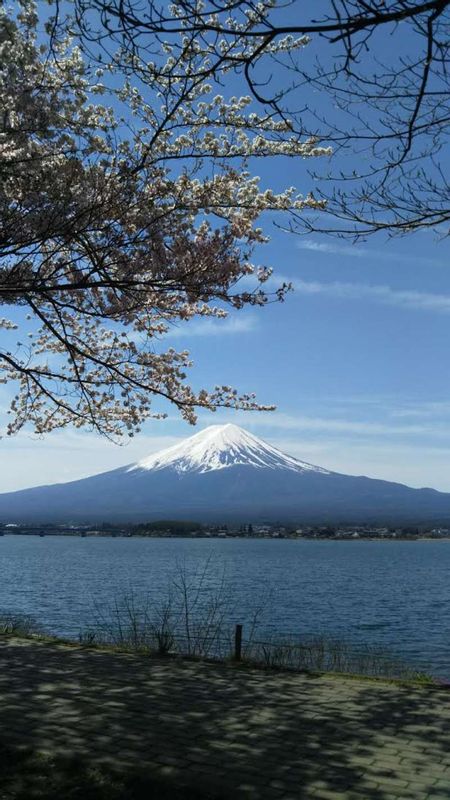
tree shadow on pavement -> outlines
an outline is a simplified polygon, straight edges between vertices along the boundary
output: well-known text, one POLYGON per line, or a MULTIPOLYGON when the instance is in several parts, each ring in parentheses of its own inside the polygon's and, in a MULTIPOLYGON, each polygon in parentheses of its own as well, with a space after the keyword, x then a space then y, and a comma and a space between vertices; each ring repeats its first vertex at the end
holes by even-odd
MULTIPOLYGON (((77 763, 101 776, 96 798, 103 800, 101 781, 123 781, 123 774, 138 776, 141 783, 129 796, 166 798, 164 791, 195 792, 181 797, 207 796, 262 798, 335 798, 379 800, 403 796, 409 800, 444 797, 445 770, 450 768, 450 695, 444 691, 332 676, 308 676, 177 659, 149 657, 5 638, 0 647, 0 737, 12 744, 17 743, 51 755, 55 764, 77 763), (155 781, 160 793, 152 796, 148 775, 155 781)), ((67 798, 90 800, 88 792, 63 796, 67 798)), ((57 794, 35 795, 56 800, 57 794)), ((107 800, 117 800, 111 790, 107 800)))

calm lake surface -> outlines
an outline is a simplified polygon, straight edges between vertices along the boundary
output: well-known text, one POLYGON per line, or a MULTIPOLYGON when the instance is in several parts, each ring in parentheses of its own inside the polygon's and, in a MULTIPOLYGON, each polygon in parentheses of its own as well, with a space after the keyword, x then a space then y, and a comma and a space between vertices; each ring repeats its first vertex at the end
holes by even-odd
POLYGON ((77 637, 80 630, 92 626, 93 607, 107 609, 114 601, 132 592, 136 599, 148 597, 157 603, 166 594, 168 586, 180 566, 194 584, 207 563, 205 585, 212 587, 224 580, 232 605, 229 611, 230 621, 247 623, 255 606, 263 605, 262 629, 267 632, 302 634, 321 633, 344 638, 354 643, 366 643, 382 646, 414 667, 450 679, 450 542, 356 542, 238 539, 168 539, 47 537, 6 535, 0 538, 0 613, 10 612, 30 615, 52 632, 77 637))

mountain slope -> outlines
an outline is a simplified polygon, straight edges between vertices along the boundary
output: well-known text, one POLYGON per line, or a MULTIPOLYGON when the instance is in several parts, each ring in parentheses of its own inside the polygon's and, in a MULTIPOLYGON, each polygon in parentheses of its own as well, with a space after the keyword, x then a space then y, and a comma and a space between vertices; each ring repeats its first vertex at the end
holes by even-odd
POLYGON ((413 489, 401 484, 361 477, 348 476, 328 471, 287 455, 235 425, 210 427, 175 446, 126 467, 70 483, 39 487, 0 495, 0 522, 59 522, 142 521, 166 518, 189 518, 204 521, 361 521, 430 521, 450 518, 450 495, 430 489, 413 489))

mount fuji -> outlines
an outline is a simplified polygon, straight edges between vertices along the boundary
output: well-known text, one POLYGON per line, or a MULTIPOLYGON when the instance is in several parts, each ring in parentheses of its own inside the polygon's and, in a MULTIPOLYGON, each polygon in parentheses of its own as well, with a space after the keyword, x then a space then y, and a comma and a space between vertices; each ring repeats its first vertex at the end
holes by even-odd
POLYGON ((90 523, 102 521, 115 522, 133 522, 163 519, 194 519, 201 522, 256 521, 312 522, 427 521, 450 519, 450 495, 430 489, 414 489, 401 484, 332 472, 294 458, 234 424, 211 426, 178 444, 125 467, 72 482, 38 487, 0 495, 0 521, 24 523, 29 522, 90 523))

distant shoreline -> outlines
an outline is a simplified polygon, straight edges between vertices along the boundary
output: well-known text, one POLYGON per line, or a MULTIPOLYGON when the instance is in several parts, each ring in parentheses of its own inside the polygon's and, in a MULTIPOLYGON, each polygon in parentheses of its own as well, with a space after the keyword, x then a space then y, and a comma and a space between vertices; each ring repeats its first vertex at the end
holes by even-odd
POLYGON ((66 533, 59 531, 14 531, 8 530, 0 532, 0 536, 22 536, 42 538, 50 537, 73 538, 89 538, 104 539, 108 538, 121 539, 163 539, 167 540, 174 539, 203 540, 231 540, 296 541, 321 542, 326 541, 363 543, 368 542, 450 542, 450 536, 356 536, 288 536, 234 535, 188 535, 183 533, 166 535, 141 534, 137 533, 87 532, 76 532, 66 533))

